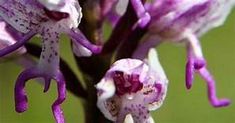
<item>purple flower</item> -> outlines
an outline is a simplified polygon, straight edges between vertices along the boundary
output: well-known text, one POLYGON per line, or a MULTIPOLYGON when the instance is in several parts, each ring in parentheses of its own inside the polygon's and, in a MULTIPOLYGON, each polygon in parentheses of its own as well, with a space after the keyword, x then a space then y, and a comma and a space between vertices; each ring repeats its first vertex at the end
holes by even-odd
POLYGON ((141 0, 129 0, 131 1, 125 0, 103 0, 101 1, 102 9, 102 15, 108 19, 114 26, 116 22, 117 22, 119 17, 125 12, 128 3, 129 1, 132 5, 139 19, 137 23, 140 27, 144 27, 149 23, 151 18, 150 17, 149 13, 145 10, 144 6, 141 0))
POLYGON ((167 78, 158 60, 156 52, 154 49, 151 49, 149 53, 148 59, 144 62, 140 60, 134 59, 124 59, 116 61, 107 72, 103 79, 96 85, 98 92, 98 100, 97 105, 101 111, 105 116, 107 118, 118 123, 123 123, 126 119, 130 120, 127 115, 130 115, 135 123, 147 123, 154 122, 151 117, 149 111, 155 110, 159 108, 162 104, 165 98, 167 90, 168 82, 167 78))
POLYGON ((15 107, 17 112, 23 112, 27 110, 27 100, 26 93, 24 89, 27 80, 35 78, 43 78, 45 81, 45 85, 44 92, 48 91, 50 85, 50 81, 53 79, 57 82, 58 92, 58 97, 52 106, 53 113, 57 123, 64 123, 64 119, 62 109, 61 111, 60 105, 64 100, 66 95, 65 82, 64 78, 59 68, 59 38, 60 34, 64 33, 70 36, 72 40, 75 53, 80 56, 83 55, 89 56, 92 53, 100 53, 101 47, 91 44, 85 37, 77 28, 80 22, 82 16, 81 12, 81 8, 78 2, 74 0, 8 0, 0 0, 0 9, 1 25, 4 24, 6 25, 1 26, 1 34, 7 35, 6 40, 1 39, 1 45, 5 42, 11 44, 7 46, 0 50, 0 58, 20 48, 31 38, 36 35, 39 35, 42 39, 42 50, 40 58, 38 64, 23 71, 19 76, 16 82, 15 89, 15 107), (8 28, 8 30, 4 30, 4 26, 8 28))
POLYGON ((146 8, 150 14, 152 19, 149 27, 149 31, 145 38, 145 42, 141 44, 134 54, 134 57, 139 58, 144 57, 148 49, 157 45, 166 40, 169 40, 175 43, 185 42, 187 49, 187 54, 186 77, 186 86, 189 90, 192 85, 194 77, 194 73, 198 72, 203 79, 207 82, 208 90, 208 97, 211 103, 214 107, 218 107, 225 106, 229 105, 230 101, 226 99, 218 99, 216 95, 215 82, 212 76, 206 67, 206 61, 203 55, 198 37, 199 37, 208 31, 223 24, 226 18, 235 4, 235 0, 198 0, 194 1, 186 0, 155 0, 150 3, 146 4, 146 8))

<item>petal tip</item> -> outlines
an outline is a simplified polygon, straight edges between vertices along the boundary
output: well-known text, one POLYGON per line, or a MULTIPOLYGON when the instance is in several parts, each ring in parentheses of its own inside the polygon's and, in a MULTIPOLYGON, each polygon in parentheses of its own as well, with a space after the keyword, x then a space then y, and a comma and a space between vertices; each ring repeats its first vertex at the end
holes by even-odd
POLYGON ((148 23, 149 23, 151 19, 150 14, 146 12, 142 18, 141 16, 141 18, 138 22, 139 26, 142 28, 146 27, 148 23))
POLYGON ((93 48, 93 52, 94 54, 98 54, 101 53, 103 46, 97 46, 93 48))
POLYGON ((21 113, 26 111, 28 107, 27 102, 23 101, 21 102, 17 102, 15 108, 16 112, 21 113))
POLYGON ((197 70, 198 70, 206 66, 206 61, 203 59, 197 59, 199 60, 195 60, 194 64, 194 68, 197 70))
POLYGON ((214 102, 212 103, 213 107, 217 108, 229 106, 231 103, 232 102, 228 99, 221 99, 216 102, 214 102))
POLYGON ((192 85, 192 80, 191 79, 187 79, 186 77, 186 89, 189 90, 191 89, 192 85))

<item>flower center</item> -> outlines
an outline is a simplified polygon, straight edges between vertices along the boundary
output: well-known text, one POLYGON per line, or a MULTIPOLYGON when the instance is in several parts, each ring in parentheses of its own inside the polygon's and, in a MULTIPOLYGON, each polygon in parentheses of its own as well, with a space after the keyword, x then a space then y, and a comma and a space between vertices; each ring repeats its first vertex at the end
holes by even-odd
POLYGON ((70 16, 68 15, 70 14, 56 11, 51 11, 45 8, 44 9, 44 10, 46 14, 49 18, 53 20, 60 21, 62 19, 67 18, 70 16))
POLYGON ((114 82, 116 87, 116 94, 120 96, 123 95, 127 93, 135 93, 143 88, 143 82, 142 84, 139 80, 139 76, 140 75, 136 74, 127 75, 120 71, 115 71, 113 75, 114 82))

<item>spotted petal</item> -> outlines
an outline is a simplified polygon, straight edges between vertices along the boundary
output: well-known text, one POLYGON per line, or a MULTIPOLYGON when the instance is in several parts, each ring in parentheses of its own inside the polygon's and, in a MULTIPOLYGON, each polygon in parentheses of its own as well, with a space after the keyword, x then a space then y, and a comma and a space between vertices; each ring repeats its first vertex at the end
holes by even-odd
POLYGON ((33 29, 37 27, 38 24, 46 20, 48 18, 42 14, 44 14, 43 6, 40 6, 36 1, 32 0, 30 0, 30 4, 23 0, 1 0, 0 9, 0 16, 9 24, 13 27, 20 32, 25 33, 26 33, 33 29))
POLYGON ((74 52, 76 56, 80 57, 84 56, 88 57, 86 56, 91 56, 92 54, 92 52, 88 49, 77 42, 75 41, 73 41, 73 46, 72 44, 73 52, 74 52))

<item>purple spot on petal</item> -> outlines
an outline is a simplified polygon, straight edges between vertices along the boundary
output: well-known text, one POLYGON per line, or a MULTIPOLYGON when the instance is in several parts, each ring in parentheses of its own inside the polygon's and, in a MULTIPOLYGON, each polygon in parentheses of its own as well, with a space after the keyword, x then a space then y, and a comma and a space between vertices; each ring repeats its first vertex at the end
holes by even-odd
MULTIPOLYGON (((113 75, 114 80, 117 90, 116 88, 116 93, 119 95, 123 95, 127 93, 135 93, 143 88, 143 82, 142 84, 139 80, 139 75, 135 74, 130 75, 126 75, 122 72, 118 71, 115 71, 113 75)), ((132 106, 133 108, 133 105, 132 106)))

